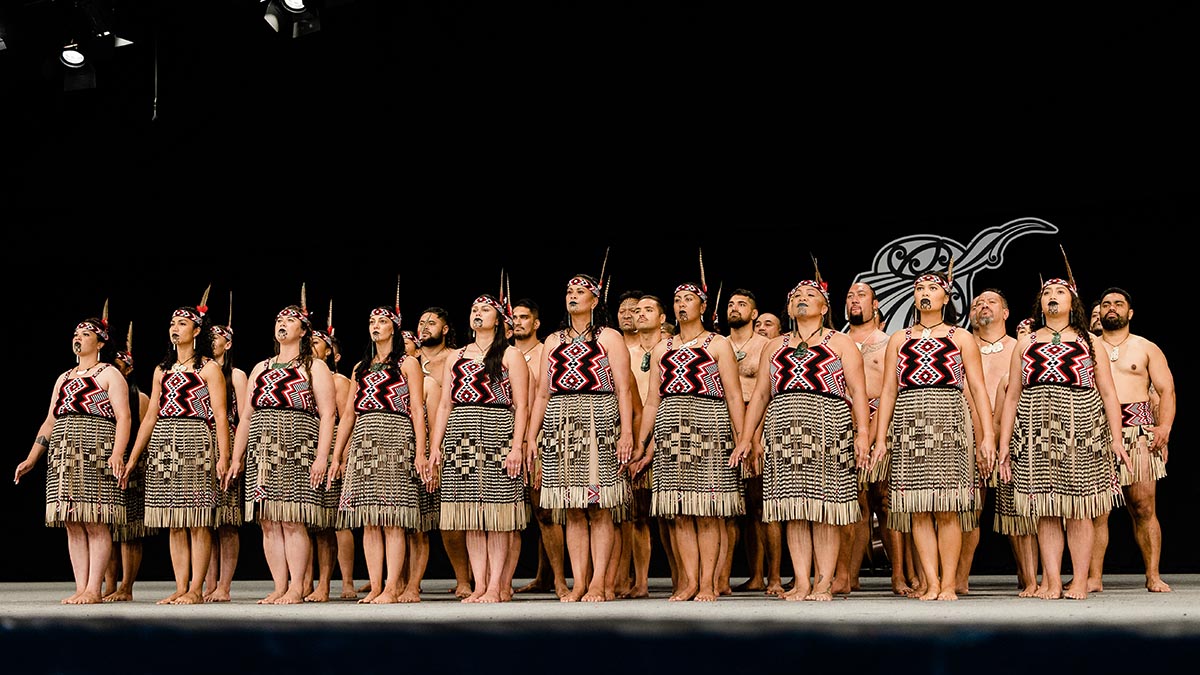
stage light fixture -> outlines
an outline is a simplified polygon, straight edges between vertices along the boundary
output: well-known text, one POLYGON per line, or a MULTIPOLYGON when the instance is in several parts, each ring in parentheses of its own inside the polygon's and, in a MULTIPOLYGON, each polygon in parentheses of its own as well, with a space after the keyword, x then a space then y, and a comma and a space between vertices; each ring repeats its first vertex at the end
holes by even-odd
POLYGON ((319 10, 311 0, 259 0, 266 5, 264 12, 264 19, 275 32, 295 38, 301 37, 319 31, 321 27, 319 10))

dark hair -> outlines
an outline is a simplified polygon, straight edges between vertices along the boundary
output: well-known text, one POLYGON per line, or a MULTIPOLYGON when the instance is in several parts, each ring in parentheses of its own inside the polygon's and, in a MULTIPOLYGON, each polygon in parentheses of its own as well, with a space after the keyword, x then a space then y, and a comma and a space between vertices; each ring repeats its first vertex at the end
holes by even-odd
MULTIPOLYGON (((953 302, 953 286, 947 293, 947 300, 943 306, 942 315, 943 322, 949 325, 957 325, 959 318, 953 302)), ((915 301, 909 311, 906 323, 909 326, 915 325, 920 315, 919 309, 915 301)), ((946 274, 940 271, 930 271, 920 275, 923 276, 926 274, 935 276, 943 283, 947 283, 949 280, 946 274)))
POLYGON ((641 296, 640 300, 650 300, 654 302, 658 307, 659 312, 665 316, 666 316, 666 312, 664 304, 658 296, 651 294, 646 294, 641 296))
MULTIPOLYGON (((591 330, 589 341, 594 341, 604 327, 610 326, 610 319, 606 304, 598 298, 597 304, 592 313, 591 330)), ((572 275, 571 279, 578 278, 584 279, 595 285, 596 287, 600 287, 600 282, 594 277, 588 274, 582 273, 572 275)), ((558 328, 563 329, 570 327, 570 316, 569 312, 565 312, 558 328)))
POLYGON ((1127 305, 1133 309, 1133 305, 1131 297, 1127 290, 1117 287, 1109 287, 1102 292, 1095 304, 1096 306, 1102 302, 1103 298, 1110 294, 1119 294, 1124 297, 1127 305))
MULTIPOLYGON (((308 380, 312 382, 311 373, 311 366, 314 355, 311 342, 312 334, 312 328, 310 322, 300 321, 303 331, 299 345, 299 363, 304 366, 308 380)), ((306 312, 299 305, 291 304, 281 310, 291 310, 297 313, 306 315, 306 312)), ((278 341, 273 339, 272 343, 273 355, 278 356, 280 351, 278 341)))
POLYGON ((736 288, 728 294, 730 299, 737 294, 748 298, 751 302, 756 311, 758 308, 757 300, 755 294, 750 290, 742 288, 736 288))
MULTIPOLYGON (((236 392, 233 380, 233 372, 234 368, 232 355, 227 346, 224 356, 224 362, 221 367, 226 383, 226 395, 227 407, 236 415, 236 392)), ((218 324, 214 324, 209 331, 209 348, 212 349, 212 341, 215 339, 217 327, 229 331, 228 325, 218 324)))
MULTIPOLYGON (((195 341, 195 347, 192 362, 193 368, 198 371, 203 367, 203 358, 213 358, 212 341, 212 326, 210 318, 206 314, 201 316, 201 321, 199 325, 200 332, 195 341)), ((169 370, 177 361, 176 351, 168 339, 168 347, 159 365, 163 370, 169 370)), ((196 316, 201 314, 195 306, 185 306, 178 308, 196 316)))
MULTIPOLYGON (((408 355, 405 349, 406 339, 404 335, 404 331, 393 323, 393 334, 391 342, 391 350, 383 364, 383 368, 389 370, 394 369, 399 371, 401 359, 408 355)), ((369 339, 363 355, 354 371, 354 378, 357 382, 369 371, 375 356, 375 348, 374 341, 369 339)), ((395 312, 393 307, 381 306, 374 309, 385 309, 389 312, 395 312)), ((334 358, 332 349, 327 357, 331 360, 334 358)))
POLYGON ((525 307, 529 310, 534 319, 538 319, 540 316, 540 306, 531 298, 522 298, 513 303, 512 308, 521 307, 525 307))
MULTIPOLYGON (((102 345, 98 351, 99 362, 113 363, 117 349, 116 341, 112 339, 111 331, 109 331, 111 339, 105 340, 97 333, 97 339, 102 345)), ((89 323, 95 326, 103 327, 107 332, 106 322, 97 317, 89 317, 78 323, 89 323)))
MULTIPOLYGON (((1090 310, 1085 311, 1083 303, 1077 293, 1070 291, 1071 301, 1071 306, 1069 314, 1069 326, 1074 329, 1077 335, 1084 337, 1087 341, 1090 353, 1095 353, 1090 328, 1090 310)), ((1030 315, 1033 320, 1031 327, 1031 333, 1046 325, 1041 306, 1041 298, 1044 287, 1037 290, 1030 315)))
MULTIPOLYGON (((503 356, 509 345, 506 336, 506 323, 502 314, 497 311, 497 318, 492 341, 484 358, 485 371, 493 382, 499 382, 503 372, 503 356)), ((480 296, 499 302, 493 295, 485 293, 480 296)))
POLYGON ((447 348, 455 348, 458 346, 456 342, 456 334, 448 312, 443 307, 432 306, 423 310, 418 317, 422 316, 427 313, 430 313, 441 319, 446 326, 446 330, 444 338, 444 343, 447 348))
MULTIPOLYGON (((703 309, 700 313, 700 320, 702 327, 706 330, 712 330, 711 323, 707 314, 703 309)), ((689 281, 685 284, 689 284, 698 288, 702 288, 701 284, 689 281)), ((708 299, 702 298, 702 304, 707 310, 708 306, 708 299)), ((678 321, 678 317, 674 318, 678 321)), ((678 330, 678 325, 675 326, 678 330)))
POLYGON ((626 290, 617 297, 618 306, 628 299, 639 300, 643 296, 643 292, 639 290, 626 290))

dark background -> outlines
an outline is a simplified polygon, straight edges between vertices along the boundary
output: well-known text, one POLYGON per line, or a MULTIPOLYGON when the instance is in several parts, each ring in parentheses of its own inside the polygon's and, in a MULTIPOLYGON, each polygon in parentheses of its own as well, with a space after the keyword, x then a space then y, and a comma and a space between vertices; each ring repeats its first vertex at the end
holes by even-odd
MULTIPOLYGON (((1010 330, 1032 304, 1037 275, 1062 275, 1061 243, 1086 301, 1111 284, 1125 287, 1136 299, 1133 330, 1157 342, 1170 359, 1180 397, 1168 478, 1158 484, 1164 573, 1195 573, 1200 555, 1186 531, 1187 481, 1196 469, 1189 449, 1188 240, 1197 221, 1194 122, 1184 64, 1194 60, 1194 9, 1181 2, 1125 10, 1008 4, 1002 8, 797 8, 782 13, 716 2, 606 3, 335 2, 324 8, 321 32, 290 41, 263 23, 259 3, 213 0, 194 12, 173 3, 116 2, 117 14, 132 44, 98 63, 96 89, 65 92, 55 64, 59 3, 19 0, 2 6, 8 49, 0 52, 0 113, 10 134, 0 152, 4 282, 10 327, 3 339, 17 367, 9 403, 10 471, 24 456, 48 405, 54 378, 72 364, 68 341, 75 324, 110 301, 112 329, 120 336, 132 320, 139 382, 143 387, 166 346, 164 326, 175 306, 195 303, 211 282, 210 311, 224 321, 233 291, 234 361, 246 370, 270 353, 272 318, 306 286, 309 305, 322 323, 331 297, 346 372, 367 344, 360 329, 371 306, 392 302, 399 273, 405 328, 430 304, 449 308, 464 336, 466 311, 477 293, 497 291, 501 267, 511 273, 512 293, 542 303, 544 336, 561 319, 562 285, 574 272, 598 273, 607 246, 614 295, 634 287, 668 298, 677 283, 698 279, 696 250, 703 247, 708 283, 753 289, 763 308, 780 314, 785 291, 811 274, 810 253, 819 258, 839 316, 845 289, 893 237, 925 233, 967 241, 981 230, 1021 217, 1045 218, 1059 233, 1023 237, 1008 248, 1003 267, 978 274, 974 287, 999 286, 1014 304, 1010 330)), ((71 575, 61 531, 42 526, 44 462, 20 484, 2 490, 14 548, 0 563, 3 580, 66 580, 71 575)), ((1142 572, 1125 509, 1114 514, 1107 572, 1142 572)), ((1012 571, 1007 543, 986 529, 974 569, 982 574, 1012 571)), ((238 577, 266 578, 256 527, 247 525, 238 577)), ((148 547, 141 579, 170 579, 165 536, 148 547)), ((450 575, 435 540, 428 577, 450 575)), ((526 546, 517 576, 533 575, 532 546, 526 546)), ((658 554, 651 574, 667 573, 658 554)), ((734 576, 746 574, 739 551, 734 576)))

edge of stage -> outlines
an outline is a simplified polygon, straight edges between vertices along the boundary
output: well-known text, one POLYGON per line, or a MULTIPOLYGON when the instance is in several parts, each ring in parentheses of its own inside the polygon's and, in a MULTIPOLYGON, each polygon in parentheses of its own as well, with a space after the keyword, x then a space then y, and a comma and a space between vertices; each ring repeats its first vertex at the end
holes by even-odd
POLYGON ((79 606, 59 604, 74 589, 71 583, 0 583, 0 643, 8 673, 205 673, 232 668, 234 672, 389 672, 427 665, 442 673, 531 674, 556 668, 650 668, 698 674, 824 667, 870 673, 1004 672, 1009 675, 1023 667, 1094 673, 1184 667, 1200 650, 1200 575, 1164 575, 1174 593, 1147 593, 1142 575, 1109 575, 1104 590, 1083 601, 1018 599, 1013 577, 1005 575, 972 577, 971 592, 956 602, 921 602, 892 595, 887 577, 862 577, 863 589, 829 603, 787 602, 757 593, 736 593, 712 603, 669 602, 670 579, 651 579, 651 598, 600 603, 561 603, 549 593, 517 594, 511 602, 491 605, 462 604, 450 592, 453 580, 425 580, 421 603, 389 606, 365 605, 343 600, 287 606, 256 605, 270 590, 270 581, 235 581, 232 602, 197 606, 156 606, 155 601, 173 591, 172 581, 138 581, 133 602, 79 606))

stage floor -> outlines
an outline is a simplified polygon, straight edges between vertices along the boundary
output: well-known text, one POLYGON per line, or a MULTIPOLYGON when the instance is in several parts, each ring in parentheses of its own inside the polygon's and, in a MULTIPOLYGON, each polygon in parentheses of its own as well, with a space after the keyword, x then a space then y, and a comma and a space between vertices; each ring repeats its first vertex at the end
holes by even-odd
POLYGON ((843 668, 851 662, 881 672, 998 672, 1030 667, 1097 673, 1153 664, 1156 670, 1173 663, 1172 655, 1194 659, 1200 652, 1200 575, 1166 575, 1174 593, 1147 593, 1141 575, 1110 575, 1103 591, 1082 601, 1018 599, 1013 577, 972 577, 971 592, 955 602, 923 602, 893 595, 886 577, 862 577, 863 589, 830 602, 787 602, 755 593, 737 593, 710 603, 668 601, 669 579, 652 579, 650 598, 599 603, 561 603, 551 594, 517 594, 511 602, 489 605, 460 603, 449 591, 453 580, 425 580, 421 603, 380 606, 341 600, 285 606, 255 604, 271 590, 269 581, 235 581, 232 603, 161 607, 154 602, 172 591, 171 582, 139 581, 134 602, 78 606, 58 604, 74 587, 68 583, 0 583, 0 639, 10 672, 208 672, 227 654, 236 672, 320 672, 392 670, 401 662, 436 664, 440 672, 530 673, 564 665, 561 659, 577 659, 579 669, 646 666, 726 673, 787 666, 783 660, 802 657, 807 664, 843 668))

